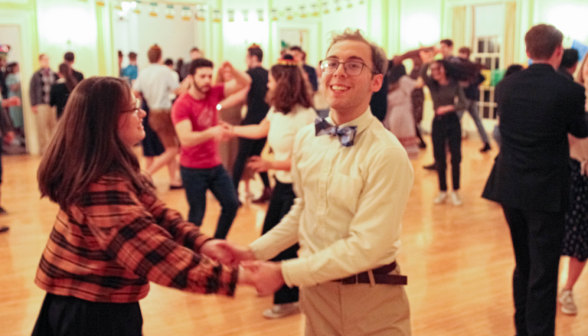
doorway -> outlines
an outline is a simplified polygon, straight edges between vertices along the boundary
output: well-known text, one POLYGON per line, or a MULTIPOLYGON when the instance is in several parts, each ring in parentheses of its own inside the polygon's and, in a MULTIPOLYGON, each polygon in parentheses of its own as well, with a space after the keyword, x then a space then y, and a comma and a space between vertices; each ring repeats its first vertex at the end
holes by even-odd
MULTIPOLYGON (((21 71, 23 62, 22 56, 23 52, 21 42, 21 34, 19 25, 0 25, 0 71, 2 71, 2 95, 4 99, 16 96, 20 98, 22 103, 22 94, 27 92, 22 89, 21 81, 27 80, 22 75, 21 71)), ((2 109, 2 113, 7 114, 11 120, 15 133, 15 137, 12 142, 3 146, 3 154, 23 154, 27 152, 26 149, 24 117, 22 104, 18 106, 2 109)))

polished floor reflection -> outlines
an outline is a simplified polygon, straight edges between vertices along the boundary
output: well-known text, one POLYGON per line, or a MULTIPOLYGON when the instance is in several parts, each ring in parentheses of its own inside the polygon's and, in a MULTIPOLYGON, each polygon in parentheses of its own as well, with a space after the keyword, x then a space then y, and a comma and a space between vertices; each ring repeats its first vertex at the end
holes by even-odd
MULTIPOLYGON (((465 203, 459 207, 448 204, 434 206, 432 202, 437 192, 437 173, 423 170, 422 165, 432 162, 431 150, 422 151, 419 159, 413 162, 416 180, 403 221, 402 250, 399 261, 403 273, 409 276, 408 293, 411 305, 413 334, 417 336, 496 335, 514 335, 511 287, 511 275, 514 264, 508 229, 499 206, 481 199, 480 195, 497 151, 484 154, 479 153, 480 140, 464 140, 462 170, 462 196, 465 203)), ((40 200, 35 175, 40 158, 27 156, 4 156, 4 182, 2 188, 2 204, 10 214, 0 218, 0 225, 10 225, 11 231, 0 235, 0 335, 30 335, 45 293, 33 284, 36 268, 58 208, 45 199, 40 200)), ((264 319, 260 313, 271 305, 271 298, 259 298, 251 288, 239 288, 235 300, 223 297, 193 295, 153 285, 149 296, 141 301, 145 335, 302 335, 302 316, 292 316, 275 322, 264 319)), ((579 280, 575 290, 579 313, 576 317, 557 313, 557 336, 588 336, 588 277, 585 273, 579 280)), ((228 239, 241 244, 247 244, 259 236, 266 207, 247 204, 240 209, 228 239)), ((163 170, 154 177, 161 197, 171 207, 187 212, 184 191, 167 191, 167 173, 163 170)), ((213 233, 219 211, 218 203, 209 195, 208 209, 202 230, 209 234, 213 233)), ((561 269, 568 261, 564 257, 561 269)), ((559 278, 561 284, 565 279, 565 275, 559 278)))

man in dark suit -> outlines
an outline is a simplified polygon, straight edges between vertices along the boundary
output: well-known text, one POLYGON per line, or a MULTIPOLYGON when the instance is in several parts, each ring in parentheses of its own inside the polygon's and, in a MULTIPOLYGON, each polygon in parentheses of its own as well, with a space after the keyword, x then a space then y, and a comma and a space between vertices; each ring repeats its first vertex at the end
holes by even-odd
POLYGON ((306 64, 306 54, 301 47, 297 46, 292 46, 289 50, 289 54, 293 55, 294 60, 302 64, 303 64, 303 68, 307 75, 308 75, 308 79, 312 86, 314 92, 318 91, 318 79, 317 74, 315 68, 306 64))
POLYGON ((72 68, 75 61, 75 56, 73 52, 66 52, 64 55, 64 63, 68 64, 70 67, 72 71, 74 77, 78 82, 78 83, 82 81, 84 78, 84 74, 72 68))
POLYGON ((559 261, 564 233, 564 215, 569 202, 570 182, 568 133, 580 138, 588 137, 588 129, 584 116, 585 94, 581 86, 568 80, 556 72, 563 55, 563 34, 553 26, 542 24, 530 28, 525 37, 527 54, 534 62, 528 69, 514 74, 504 79, 496 88, 497 105, 501 118, 499 127, 502 138, 502 146, 483 193, 483 197, 501 204, 511 232, 516 264, 513 277, 513 289, 515 309, 515 325, 518 336, 533 335, 554 335, 559 261))

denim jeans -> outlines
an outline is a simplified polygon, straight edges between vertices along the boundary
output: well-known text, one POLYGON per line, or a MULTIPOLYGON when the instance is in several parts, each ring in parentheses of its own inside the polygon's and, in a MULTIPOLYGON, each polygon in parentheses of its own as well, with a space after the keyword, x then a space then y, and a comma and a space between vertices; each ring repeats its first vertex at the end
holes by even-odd
POLYGON ((458 117, 456 113, 451 112, 443 115, 437 116, 433 119, 432 130, 433 151, 435 159, 435 164, 438 172, 439 180, 439 185, 440 191, 447 191, 447 181, 446 172, 447 168, 446 155, 446 145, 448 144, 451 157, 452 174, 453 190, 460 190, 460 173, 461 151, 461 126, 458 117))
POLYGON ((206 207, 206 193, 209 188, 219 202, 222 208, 214 237, 218 239, 225 239, 236 215, 239 205, 238 198, 230 177, 221 164, 215 167, 207 169, 201 169, 189 168, 181 166, 180 171, 185 190, 189 208, 188 221, 193 223, 198 226, 201 226, 206 207))
POLYGON ((478 102, 474 100, 468 99, 466 105, 466 109, 458 112, 459 119, 461 119, 466 110, 472 118, 476 126, 480 136, 482 140, 485 144, 489 142, 489 138, 487 133, 483 125, 482 121, 480 117, 479 112, 478 102))

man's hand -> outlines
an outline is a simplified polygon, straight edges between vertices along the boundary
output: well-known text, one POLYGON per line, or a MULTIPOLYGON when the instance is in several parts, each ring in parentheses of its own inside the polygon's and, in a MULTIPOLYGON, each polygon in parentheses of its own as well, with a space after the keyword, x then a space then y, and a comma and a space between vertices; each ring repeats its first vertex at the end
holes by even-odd
POLYGON ((249 285, 255 287, 259 296, 267 296, 273 294, 285 284, 284 278, 283 277, 280 263, 259 261, 242 262, 241 274, 243 273, 239 280, 242 284, 249 285))
POLYGON ((212 127, 209 129, 213 136, 213 139, 218 142, 222 141, 226 136, 227 131, 226 130, 222 125, 218 125, 213 127, 212 127))
POLYGON ((228 61, 224 61, 221 66, 225 71, 227 71, 234 72, 235 70, 232 64, 228 61))
POLYGON ((222 264, 229 265, 234 265, 238 264, 242 261, 248 261, 255 260, 253 253, 249 248, 235 245, 225 240, 214 239, 206 242, 202 245, 200 250, 201 254, 205 255, 222 264))
POLYGON ((271 162, 263 159, 259 156, 251 156, 247 164, 247 167, 254 170, 256 172, 266 172, 270 169, 272 169, 272 167, 271 162))
POLYGON ((9 98, 2 101, 2 107, 20 106, 21 105, 21 101, 19 97, 14 96, 14 97, 9 98))
POLYGON ((15 133, 12 131, 8 131, 4 136, 4 142, 8 144, 9 144, 13 141, 15 137, 15 133))

